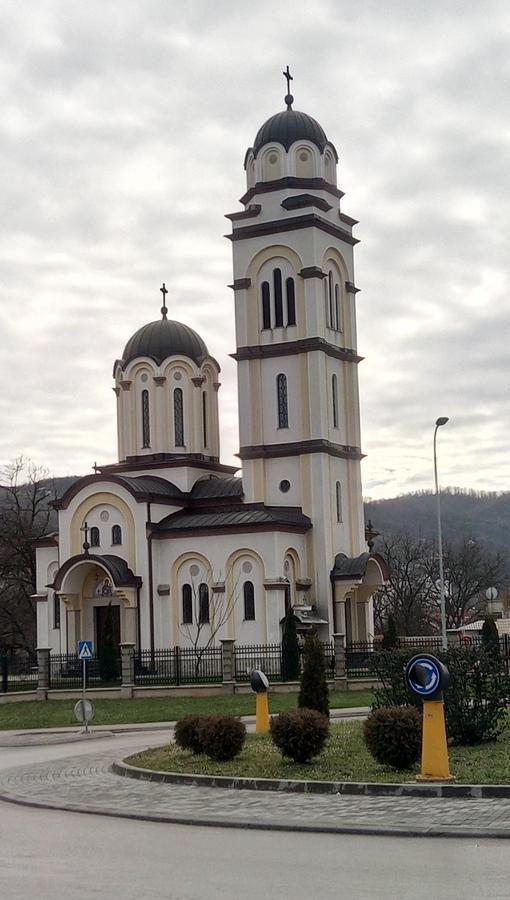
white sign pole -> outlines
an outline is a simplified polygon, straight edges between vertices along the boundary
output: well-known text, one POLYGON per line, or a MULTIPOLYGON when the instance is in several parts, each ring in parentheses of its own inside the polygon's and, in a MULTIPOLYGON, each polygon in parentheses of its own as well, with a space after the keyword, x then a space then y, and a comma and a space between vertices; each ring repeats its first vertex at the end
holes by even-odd
POLYGON ((82 660, 82 702, 83 714, 85 722, 85 733, 88 734, 89 730, 88 719, 86 715, 86 660, 84 657, 82 660))

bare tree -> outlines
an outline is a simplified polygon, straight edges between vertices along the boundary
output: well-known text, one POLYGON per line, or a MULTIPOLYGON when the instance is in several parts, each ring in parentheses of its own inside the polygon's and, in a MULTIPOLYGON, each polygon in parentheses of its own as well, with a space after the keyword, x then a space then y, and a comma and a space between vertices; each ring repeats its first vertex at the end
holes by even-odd
POLYGON ((35 552, 32 545, 34 540, 49 532, 51 512, 49 501, 54 495, 54 487, 45 470, 20 457, 2 469, 0 491, 0 643, 6 649, 22 649, 34 654, 36 639, 36 612, 31 596, 36 590, 35 552))
POLYGON ((382 633, 390 615, 393 617, 398 635, 420 635, 430 633, 436 609, 435 599, 431 582, 431 558, 434 550, 431 542, 421 539, 417 540, 404 533, 386 540, 380 549, 387 562, 389 570, 389 577, 387 582, 374 598, 374 622, 376 632, 382 633))
MULTIPOLYGON (((484 544, 465 536, 460 542, 448 542, 444 544, 443 553, 446 616, 447 628, 457 628, 464 624, 468 624, 484 614, 486 605, 485 591, 490 587, 501 588, 505 581, 505 561, 501 554, 490 552, 484 544)), ((437 549, 430 562, 430 575, 435 602, 439 606, 439 571, 437 549)))
POLYGON ((189 642, 192 649, 195 661, 195 676, 199 672, 202 659, 207 651, 215 642, 217 635, 233 614, 239 595, 238 590, 239 576, 230 592, 225 591, 221 576, 215 581, 212 571, 209 571, 207 579, 198 581, 196 577, 192 577, 188 595, 182 597, 184 623, 180 627, 180 631, 189 642))

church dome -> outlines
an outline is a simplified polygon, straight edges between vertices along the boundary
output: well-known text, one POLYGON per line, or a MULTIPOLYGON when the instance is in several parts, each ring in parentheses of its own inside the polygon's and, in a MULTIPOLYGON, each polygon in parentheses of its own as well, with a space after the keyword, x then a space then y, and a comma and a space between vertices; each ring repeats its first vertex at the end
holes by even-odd
POLYGON ((142 327, 130 338, 125 347, 122 356, 122 361, 124 365, 139 357, 148 357, 154 360, 158 365, 165 359, 172 356, 183 356, 191 359, 200 366, 209 353, 204 341, 192 328, 182 323, 164 318, 160 320, 148 323, 142 327))
POLYGON ((257 133, 253 147, 254 158, 263 146, 273 142, 282 144, 287 152, 296 140, 306 140, 316 145, 322 153, 329 142, 324 131, 318 122, 308 114, 289 108, 270 117, 261 127, 257 133))

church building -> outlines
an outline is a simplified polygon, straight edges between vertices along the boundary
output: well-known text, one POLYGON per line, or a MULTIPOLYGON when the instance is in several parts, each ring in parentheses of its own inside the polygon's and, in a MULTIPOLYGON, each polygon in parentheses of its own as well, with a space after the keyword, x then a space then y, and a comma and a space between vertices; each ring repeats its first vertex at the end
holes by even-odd
POLYGON ((239 457, 243 470, 221 463, 218 400, 220 366, 211 347, 188 325, 168 319, 165 284, 160 319, 141 325, 112 366, 117 409, 118 463, 103 465, 74 483, 55 504, 59 520, 58 533, 37 542, 37 603, 38 647, 50 647, 53 653, 75 652, 78 639, 91 639, 99 649, 107 614, 118 642, 129 642, 144 650, 234 639, 241 644, 279 642, 286 610, 292 605, 300 631, 315 626, 324 641, 341 632, 350 640, 371 638, 373 631, 372 596, 385 579, 385 562, 367 547, 362 503, 360 422, 357 371, 356 296, 353 262, 355 220, 341 210, 342 192, 337 185, 338 152, 314 117, 293 109, 293 96, 286 94, 286 108, 264 122, 245 155, 246 191, 241 200, 243 209, 227 216, 232 225, 233 279, 239 412, 239 457))

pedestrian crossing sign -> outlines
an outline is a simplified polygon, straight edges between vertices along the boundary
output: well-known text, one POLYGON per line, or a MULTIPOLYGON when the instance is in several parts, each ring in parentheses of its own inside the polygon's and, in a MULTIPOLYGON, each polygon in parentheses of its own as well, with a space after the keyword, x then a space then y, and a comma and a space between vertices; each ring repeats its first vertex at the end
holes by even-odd
POLYGON ((78 658, 81 660, 88 660, 92 659, 93 655, 93 645, 92 641, 88 640, 78 641, 78 658))

